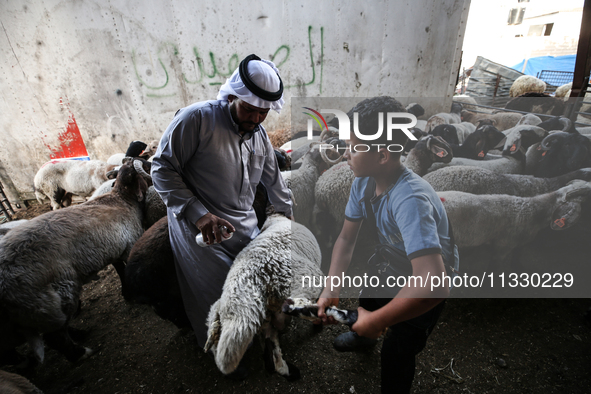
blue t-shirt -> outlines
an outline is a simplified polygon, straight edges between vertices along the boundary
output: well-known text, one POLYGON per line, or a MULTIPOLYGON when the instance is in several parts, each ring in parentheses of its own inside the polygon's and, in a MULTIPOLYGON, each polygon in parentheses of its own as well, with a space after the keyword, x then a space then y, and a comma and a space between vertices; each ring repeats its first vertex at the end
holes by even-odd
MULTIPOLYGON (((379 196, 374 196, 371 200, 373 211, 376 218, 379 240, 381 244, 388 244, 405 252, 410 260, 427 254, 441 253, 445 261, 450 263, 455 269, 459 268, 457 252, 452 251, 447 215, 440 199, 429 183, 406 167, 398 180, 379 196)), ((345 212, 345 217, 350 221, 360 221, 367 218, 364 201, 365 190, 369 177, 355 178, 352 185, 348 202, 345 212)))

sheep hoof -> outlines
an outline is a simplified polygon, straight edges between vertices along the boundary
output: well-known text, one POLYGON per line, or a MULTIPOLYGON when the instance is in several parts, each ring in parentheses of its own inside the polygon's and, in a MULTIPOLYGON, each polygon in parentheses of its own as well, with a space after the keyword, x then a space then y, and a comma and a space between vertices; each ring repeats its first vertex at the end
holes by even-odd
POLYGON ((79 361, 84 360, 91 356, 91 355, 95 353, 95 351, 89 348, 85 347, 84 346, 84 351, 85 351, 83 355, 77 360, 79 361))
POLYGON ((299 369, 294 365, 286 361, 286 363, 288 367, 288 374, 286 375, 282 375, 289 381, 293 381, 301 379, 301 374, 299 369))

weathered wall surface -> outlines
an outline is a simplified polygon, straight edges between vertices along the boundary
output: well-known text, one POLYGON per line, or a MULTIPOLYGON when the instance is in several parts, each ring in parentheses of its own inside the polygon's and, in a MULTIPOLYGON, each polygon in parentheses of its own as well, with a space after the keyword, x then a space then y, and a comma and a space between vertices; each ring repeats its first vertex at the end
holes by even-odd
POLYGON ((5 186, 18 193, 31 193, 34 174, 60 145, 68 145, 69 132, 78 130, 92 159, 106 160, 113 153, 124 152, 131 141, 159 139, 177 109, 196 101, 215 98, 220 86, 245 56, 251 53, 274 60, 281 72, 286 88, 287 105, 281 115, 270 115, 265 124, 269 129, 289 123, 289 105, 291 96, 362 97, 385 95, 412 97, 445 97, 438 110, 449 104, 455 83, 469 4, 469 0, 372 1, 364 3, 353 1, 265 1, 257 3, 224 0, 218 1, 96 0, 4 0, 0 5, 0 43, 2 84, 0 106, 0 175, 5 186))

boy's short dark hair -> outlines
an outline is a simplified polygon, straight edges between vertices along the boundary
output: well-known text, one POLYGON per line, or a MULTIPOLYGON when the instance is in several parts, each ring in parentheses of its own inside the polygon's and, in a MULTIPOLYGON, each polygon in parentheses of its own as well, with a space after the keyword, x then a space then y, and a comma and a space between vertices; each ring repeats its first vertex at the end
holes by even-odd
MULTIPOLYGON (((393 130, 392 137, 389 141, 387 135, 387 112, 408 112, 405 108, 399 101, 392 97, 388 96, 380 96, 367 99, 360 102, 347 113, 351 123, 351 132, 354 136, 353 126, 354 124, 354 113, 358 114, 359 133, 366 135, 371 135, 377 133, 379 122, 379 118, 378 114, 382 112, 383 122, 383 132, 379 138, 366 142, 369 144, 379 144, 388 145, 397 144, 404 146, 408 139, 405 133, 400 130, 393 130)), ((407 122, 407 119, 397 121, 401 123, 407 122)), ((393 122, 397 123, 396 117, 393 122)), ((399 158, 401 153, 397 153, 399 158)), ((392 150, 396 150, 394 147, 392 150)))

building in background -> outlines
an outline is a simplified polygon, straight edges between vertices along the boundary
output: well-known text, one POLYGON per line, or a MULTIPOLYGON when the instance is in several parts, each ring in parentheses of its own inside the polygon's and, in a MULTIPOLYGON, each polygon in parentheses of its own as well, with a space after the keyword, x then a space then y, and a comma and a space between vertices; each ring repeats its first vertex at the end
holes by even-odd
MULTIPOLYGON (((581 25, 582 13, 584 0, 501 0, 493 2, 481 0, 473 0, 470 7, 463 50, 462 68, 468 69, 474 64, 477 56, 481 56, 494 62, 511 67, 527 59, 542 56, 559 56, 576 54, 581 25)), ((518 71, 525 72, 526 62, 523 62, 523 69, 518 71)))

